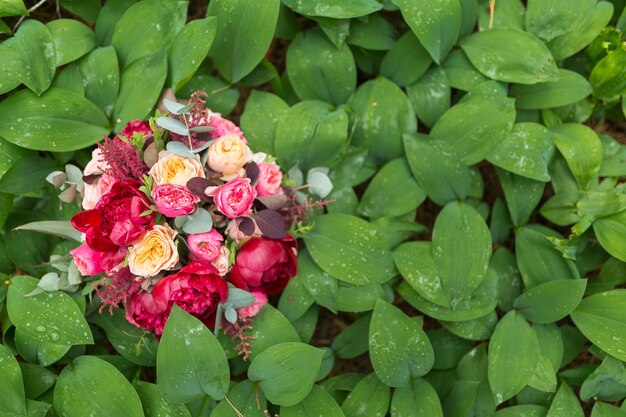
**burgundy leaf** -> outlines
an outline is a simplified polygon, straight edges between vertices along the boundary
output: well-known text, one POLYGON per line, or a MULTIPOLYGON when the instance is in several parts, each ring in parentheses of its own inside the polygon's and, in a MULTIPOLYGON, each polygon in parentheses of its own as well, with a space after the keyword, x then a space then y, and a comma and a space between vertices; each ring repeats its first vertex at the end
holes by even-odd
POLYGON ((277 210, 284 207, 287 204, 288 200, 287 196, 283 194, 276 194, 278 195, 265 196, 257 197, 257 200, 261 203, 268 209, 273 210, 277 210))
POLYGON ((201 177, 194 177, 189 180, 186 185, 190 192, 197 196, 204 201, 212 201, 212 198, 206 195, 205 192, 206 188, 213 185, 211 181, 201 177))
POLYGON ((158 148, 155 142, 153 137, 150 137, 145 143, 143 147, 143 160, 150 169, 158 160, 158 148))
POLYGON ((261 232, 267 237, 273 239, 281 239, 287 236, 285 225, 285 221, 281 214, 273 210, 262 210, 254 215, 254 219, 261 232))
POLYGON ((91 185, 98 180, 101 176, 101 174, 90 174, 92 175, 83 176, 83 182, 85 182, 87 184, 91 185))
POLYGON ((255 230, 255 224, 254 222, 251 218, 247 217, 243 217, 240 223, 239 224, 239 231, 241 231, 244 235, 249 236, 253 235, 253 234, 255 230))
POLYGON ((260 171, 258 165, 254 162, 250 162, 246 167, 246 176, 251 180, 252 184, 255 184, 258 178, 260 171))

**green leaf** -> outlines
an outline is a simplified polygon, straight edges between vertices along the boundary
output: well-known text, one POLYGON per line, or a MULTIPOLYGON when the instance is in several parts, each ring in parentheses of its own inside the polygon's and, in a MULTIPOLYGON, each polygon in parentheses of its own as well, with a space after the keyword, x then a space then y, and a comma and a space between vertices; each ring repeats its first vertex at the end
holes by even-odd
POLYGON ((389 387, 383 384, 377 377, 375 373, 371 373, 360 381, 352 390, 341 406, 346 417, 358 417, 385 416, 389 408, 390 400, 390 391, 389 387))
POLYGON ((292 167, 297 164, 302 171, 306 172, 311 168, 323 166, 331 166, 338 161, 347 146, 348 138, 348 116, 343 108, 334 109, 332 105, 318 101, 302 101, 288 110, 277 126, 275 140, 275 153, 282 167, 292 167))
POLYGON ((335 337, 332 343, 331 347, 334 351, 334 355, 339 358, 354 358, 368 351, 368 345, 369 341, 368 336, 368 332, 371 320, 371 314, 365 314, 359 318, 335 337))
POLYGON ((415 82, 425 73, 432 62, 432 59, 427 51, 419 41, 413 32, 407 31, 404 35, 400 37, 382 59, 380 66, 380 73, 394 82, 401 87, 409 85, 415 82))
POLYGON ((168 74, 168 85, 176 92, 192 78, 208 54, 215 37, 217 25, 216 18, 212 17, 208 17, 204 19, 194 20, 185 25, 182 30, 178 33, 169 49, 168 56, 168 65, 169 69, 168 74))
POLYGON ((622 212, 596 220, 593 224, 594 232, 602 247, 614 257, 626 262, 626 244, 625 240, 626 232, 626 211, 622 211, 622 212))
POLYGON ((319 100, 335 104, 335 105, 344 104, 356 89, 356 66, 350 49, 346 44, 337 49, 320 30, 315 29, 305 32, 301 32, 288 47, 286 62, 288 77, 295 92, 301 100, 319 100))
POLYGON ((253 90, 246 103, 246 107, 241 117, 241 128, 250 144, 256 151, 270 154, 274 154, 274 144, 278 125, 284 116, 289 107, 281 98, 273 94, 256 90, 253 90))
POLYGON ((58 377, 56 373, 49 369, 41 366, 22 362, 18 362, 22 373, 26 397, 31 399, 39 397, 55 385, 58 377))
POLYGON ((474 295, 469 301, 468 308, 453 310, 430 302, 416 293, 407 283, 401 283, 397 288, 398 293, 411 305, 423 313, 438 320, 451 321, 466 321, 476 319, 484 316, 490 313, 496 307, 497 301, 490 295, 474 295))
POLYGON ((471 320, 459 322, 452 322, 440 321, 446 330, 455 335, 464 339, 476 341, 485 340, 489 339, 498 320, 498 316, 494 310, 487 315, 471 320))
POLYGON ((345 417, 345 416, 341 408, 329 393, 325 390, 314 384, 312 391, 299 403, 293 406, 287 407, 281 407, 280 413, 281 417, 316 417, 320 416, 329 417, 345 417))
POLYGON ((607 26, 613 15, 613 3, 606 1, 601 1, 592 5, 593 7, 581 15, 577 22, 569 27, 567 32, 551 40, 547 45, 554 56, 556 61, 560 61, 577 53, 594 40, 599 33, 607 26))
POLYGON ((494 28, 481 32, 477 32, 462 40, 460 45, 474 66, 486 76, 495 80, 523 84, 532 84, 558 80, 559 74, 554 58, 546 46, 538 39, 530 33, 519 30, 511 29, 494 28), (525 54, 519 54, 522 49, 525 54))
POLYGON ((291 406, 300 402, 310 393, 317 375, 324 355, 324 351, 303 343, 292 342, 278 344, 270 347, 259 354, 252 362, 248 370, 248 377, 252 382, 257 382, 269 401, 280 406, 291 406))
POLYGON ((157 354, 157 382, 164 395, 170 400, 176 402, 190 402, 201 399, 208 395, 216 399, 222 399, 229 389, 230 374, 227 359, 221 346, 211 331, 199 320, 178 307, 174 305, 164 329, 157 354))
POLYGON ((484 279, 488 267, 492 249, 491 235, 488 228, 483 219, 472 207, 465 203, 452 202, 445 206, 443 210, 438 215, 434 225, 432 239, 432 254, 444 292, 453 309, 470 297, 472 293, 484 279))
POLYGON ((564 258, 562 254, 554 246, 547 238, 552 237, 563 238, 559 234, 549 229, 532 225, 528 225, 518 229, 515 236, 515 245, 517 262, 525 287, 529 289, 540 284, 548 282, 552 280, 573 279, 579 278, 580 276, 573 261, 564 258))
POLYGON ((417 378, 410 381, 409 386, 395 389, 391 402, 390 412, 392 417, 443 417, 443 413, 440 401, 436 391, 428 381, 420 378, 417 378))
POLYGON ((32 149, 59 152, 80 149, 93 144, 109 133, 108 121, 103 113, 95 104, 76 93, 61 89, 52 88, 39 98, 29 91, 25 90, 12 95, 0 103, 0 135, 10 142, 22 147, 32 149))
POLYGON ((281 343, 294 342, 301 342, 298 333, 289 320, 278 310, 268 304, 261 311, 254 319, 254 324, 253 329, 245 333, 254 338, 249 341, 252 352, 250 356, 252 361, 261 353, 270 347, 281 343))
POLYGON ((626 92, 626 70, 623 69, 626 65, 626 50, 620 49, 609 52, 605 57, 596 64, 591 73, 589 80, 593 89, 594 96, 606 100, 611 100, 616 98, 626 92))
POLYGON ((134 5, 138 0, 108 0, 102 7, 97 17, 95 27, 96 42, 100 45, 110 45, 112 37, 114 33, 116 25, 127 9, 134 5))
POLYGON ((549 165, 554 153, 554 145, 548 130, 542 125, 530 122, 515 124, 512 131, 487 155, 486 159, 493 164, 512 173, 535 180, 545 182, 550 180, 549 165))
POLYGON ((528 2, 526 16, 526 29, 539 38, 549 41, 569 31, 580 19, 584 18, 590 8, 590 2, 586 0, 530 0, 528 2))
POLYGON ((531 110, 546 109, 574 104, 585 98, 591 94, 592 90, 590 85, 586 78, 576 72, 563 69, 559 69, 559 78, 554 81, 543 82, 532 85, 517 84, 511 86, 509 94, 516 99, 516 107, 519 109, 531 110))
POLYGON ((602 362, 585 380, 580 388, 580 396, 583 401, 587 401, 592 398, 607 401, 618 401, 626 396, 626 370, 623 363, 611 356, 607 355, 602 362))
POLYGON ((379 379, 388 386, 397 387, 407 387, 413 378, 420 377, 428 373, 433 366, 434 360, 434 352, 429 340, 419 324, 407 316, 398 308, 380 299, 376 303, 369 330, 369 338, 370 358, 374 369, 379 379))
MULTIPOLYGON (((525 26, 525 16, 526 10, 524 4, 521 0, 499 0, 498 7, 495 7, 493 15, 493 28, 506 28, 524 30, 525 26)), ((491 19, 490 11, 487 3, 483 0, 479 1, 482 7, 479 9, 478 26, 480 31, 488 30, 491 19)))
POLYGON ((359 147, 368 148, 371 156, 378 163, 383 163, 403 155, 402 134, 409 132, 414 132, 417 128, 415 116, 409 100, 403 92, 394 83, 383 77, 378 77, 361 85, 349 101, 348 105, 354 113, 355 120, 352 144, 359 147))
POLYGON ((529 320, 536 323, 553 323, 565 317, 575 309, 581 301, 585 291, 587 279, 564 279, 550 281, 534 287, 520 295, 514 302, 513 307, 517 309, 529 320))
POLYGON ((229 114, 235 107, 239 99, 240 95, 238 90, 234 88, 228 88, 229 86, 225 81, 220 78, 205 74, 197 74, 183 86, 178 95, 184 97, 190 97, 195 91, 200 90, 210 93, 205 99, 207 101, 206 106, 216 112, 218 112, 225 116, 229 114))
POLYGON ((167 61, 165 51, 162 50, 149 55, 143 55, 128 65, 121 73, 119 93, 113 109, 114 131, 119 132, 131 120, 146 118, 151 112, 161 94, 162 89, 167 75, 167 61), (137 94, 137 91, 142 91, 142 94, 137 94))
MULTIPOLYGON (((173 41, 176 35, 184 26, 187 14, 187 1, 140 1, 129 7, 118 20, 112 36, 111 43, 116 49, 121 66, 125 71, 134 61, 149 55, 159 55, 159 51, 165 52, 173 41)), ((136 86, 139 90, 143 91, 142 87, 136 86)))
POLYGON ((460 2, 455 0, 438 0, 429 3, 421 2, 416 2, 409 0, 392 0, 392 2, 400 8, 404 19, 412 30, 417 36, 420 42, 427 50, 437 64, 440 64, 446 57, 456 42, 458 38, 461 26, 462 12, 460 2))
POLYGON ((119 90, 120 78, 117 57, 115 50, 111 45, 107 47, 97 48, 83 58, 78 64, 82 78, 82 85, 84 88, 84 94, 87 99, 98 105, 105 114, 110 118, 119 90))
POLYGON ((557 148, 564 157, 571 171, 580 185, 585 190, 590 189, 597 181, 599 171, 602 160, 602 144, 597 134, 590 128, 582 124, 570 123, 566 123, 552 128, 551 131, 553 140, 557 148))
POLYGON ((24 385, 22 381, 22 373, 18 363, 10 349, 4 345, 0 345, 0 375, 3 375, 0 379, 0 392, 4 393, 0 399, 0 412, 11 412, 16 414, 25 413, 26 411, 24 385))
POLYGON ((182 228, 184 232, 188 234, 205 233, 209 232, 212 229, 213 223, 212 217, 208 211, 199 207, 192 213, 192 214, 188 216, 186 221, 182 228))
POLYGON ((37 95, 40 95, 50 87, 56 68, 55 46, 49 29, 41 22, 34 20, 26 20, 20 26, 14 37, 8 39, 0 45, 0 52, 4 58, 0 62, 0 72, 4 72, 11 78, 18 80, 23 83, 37 95))
POLYGON ((501 409, 497 411, 494 417, 546 417, 547 410, 544 406, 532 404, 523 404, 509 407, 501 409))
POLYGON ((272 40, 278 18, 280 2, 279 0, 269 0, 261 2, 250 2, 246 0, 219 0, 210 3, 207 16, 217 16, 217 29, 216 36, 211 49, 215 64, 224 78, 233 83, 238 81, 251 72, 262 60, 272 40))
POLYGON ((533 212, 540 200, 544 191, 545 183, 510 173, 501 169, 497 168, 496 171, 504 192, 510 218, 514 226, 518 227, 528 222, 530 216, 533 212))
POLYGON ((63 368, 56 385, 54 392, 54 410, 66 417, 83 417, 87 414, 96 417, 116 417, 120 416, 135 417, 143 417, 142 405, 136 392, 126 378, 111 364, 94 356, 80 356, 72 361, 70 365, 63 368))
POLYGON ((489 343, 488 368, 488 379, 497 404, 499 404, 516 395, 524 386, 528 384, 533 374, 534 368, 540 355, 539 346, 535 333, 523 317, 515 311, 511 311, 504 316, 497 325, 489 343))
POLYGON ((236 414, 231 404, 246 417, 267 417, 262 410, 266 408, 267 402, 264 394, 258 390, 257 385, 246 379, 242 381, 237 383, 232 383, 231 388, 226 396, 229 401, 224 400, 220 401, 211 414, 210 417, 241 417, 236 414), (261 409, 256 405, 259 404, 261 409))
POLYGON ((317 0, 314 2, 306 2, 295 0, 284 0, 283 3, 297 13, 307 16, 319 16, 328 17, 336 19, 345 19, 359 17, 371 14, 381 9, 382 5, 377 0, 317 0))
POLYGON ((89 317, 89 321, 102 328, 105 332, 108 340, 119 354, 131 363, 141 366, 155 366, 158 343, 155 335, 147 330, 141 329, 131 324, 127 321, 123 310, 118 308, 113 310, 113 314, 95 314, 89 317))
POLYGON ((415 83, 406 87, 406 92, 416 114, 420 120, 429 127, 432 127, 451 105, 451 88, 445 72, 441 67, 436 67, 431 69, 415 83))
POLYGON ((81 242, 82 233, 73 228, 69 221, 40 221, 20 225, 13 230, 29 230, 54 235, 62 238, 74 240, 78 242, 81 242))
POLYGON ((621 409, 616 407, 615 406, 600 402, 595 402, 591 415, 591 417, 626 417, 626 412, 622 407, 621 409))
POLYGON ((70 19, 57 19, 49 22, 46 25, 52 35, 56 53, 56 66, 58 67, 74 61, 91 51, 96 45, 94 32, 86 25, 76 20, 70 19))
POLYGON ((466 100, 455 105, 443 114, 432 128, 430 135, 435 138, 448 142, 466 164, 474 164, 484 159, 513 128, 515 116, 514 100, 497 95, 481 95, 473 95, 466 100), (488 119, 484 114, 489 114, 488 119))
POLYGON ((470 190, 470 171, 450 145, 440 140, 432 140, 424 134, 404 134, 404 146, 409 165, 419 186, 425 191, 430 199, 439 205, 444 205, 452 201, 465 198, 470 190))
POLYGON ((30 156, 19 160, 10 168, 0 180, 0 192, 14 194, 24 194, 34 190, 40 189, 47 184, 45 180, 50 172, 59 168, 57 162, 50 158, 45 158, 37 156, 30 156))
POLYGON ((626 290, 622 289, 595 294, 584 299, 570 316, 578 328, 590 341, 609 354, 623 361, 626 361, 626 352, 624 349, 624 344, 623 337, 626 333, 626 290))
POLYGON ((12 278, 7 297, 7 310, 12 323, 27 335, 38 341, 50 342, 54 344, 70 345, 93 344, 93 338, 88 325, 78 306, 70 296, 63 292, 54 292, 28 297, 24 296, 37 287, 38 281, 34 278, 26 276, 17 276, 12 278))
POLYGON ((60 0, 60 5, 65 9, 87 21, 91 23, 95 22, 100 10, 102 6, 100 0, 60 0))
POLYGON ((134 380, 133 385, 142 403, 144 413, 146 417, 159 417, 163 416, 174 417, 191 417, 190 412, 184 404, 174 403, 167 400, 157 385, 142 381, 134 380))
POLYGON ((393 277, 396 273, 393 261, 381 235, 382 231, 372 224, 362 219, 353 216, 342 214, 327 214, 316 218, 315 227, 305 238, 305 242, 310 255, 321 268, 339 280, 357 285, 365 285, 382 283, 393 277))
POLYGON ((24 4, 23 0, 3 0, 0 4, 0 17, 13 16, 25 16, 29 14, 24 4))
POLYGON ((466 91, 470 90, 489 80, 489 79, 480 73, 473 65, 462 50, 458 49, 452 51, 446 60, 442 63, 441 67, 444 71, 447 77, 451 87, 466 91))
POLYGON ((369 184, 361 199, 358 211, 361 215, 372 218, 399 216, 414 211, 425 199, 426 195, 416 182, 405 159, 403 158, 398 158, 386 164, 377 174, 369 184))
POLYGON ((351 21, 350 28, 350 33, 347 42, 348 44, 370 50, 379 50, 384 51, 392 48, 398 35, 396 30, 393 25, 386 20, 381 14, 375 13, 367 17, 367 20, 356 19, 351 21))

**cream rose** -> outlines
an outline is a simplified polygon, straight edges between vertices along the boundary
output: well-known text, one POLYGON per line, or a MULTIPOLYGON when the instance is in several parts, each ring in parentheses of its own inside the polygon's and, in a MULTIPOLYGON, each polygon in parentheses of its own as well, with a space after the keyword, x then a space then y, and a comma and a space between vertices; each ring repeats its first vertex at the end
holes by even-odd
POLYGON ((156 185, 171 184, 185 186, 190 179, 196 177, 205 177, 203 168, 201 164, 197 159, 181 157, 168 151, 162 151, 159 155, 159 159, 155 165, 151 168, 149 173, 154 179, 156 185))
POLYGON ((208 158, 207 163, 210 169, 222 174, 225 177, 233 176, 239 172, 243 166, 251 160, 253 155, 248 146, 238 136, 230 134, 220 137, 208 148, 208 158))
POLYGON ((177 264, 179 257, 174 239, 178 233, 166 225, 155 225, 151 230, 147 232, 139 242, 131 247, 128 258, 128 264, 131 272, 136 275, 144 277, 149 277, 157 275, 160 271, 171 269, 177 264))

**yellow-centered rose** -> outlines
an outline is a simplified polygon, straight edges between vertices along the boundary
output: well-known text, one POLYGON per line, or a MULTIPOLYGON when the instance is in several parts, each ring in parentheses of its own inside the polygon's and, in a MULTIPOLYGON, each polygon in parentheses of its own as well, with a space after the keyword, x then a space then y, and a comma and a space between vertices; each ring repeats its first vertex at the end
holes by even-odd
POLYGON ((226 135, 220 137, 209 147, 207 163, 210 169, 222 174, 225 177, 231 176, 238 173, 243 166, 252 159, 252 153, 248 146, 236 135, 226 135))
POLYGON ((173 239, 178 233, 166 225, 155 225, 151 230, 147 232, 141 240, 130 249, 128 259, 128 264, 131 272, 137 276, 148 277, 157 275, 160 271, 170 269, 176 265, 179 259, 176 244, 173 239))
POLYGON ((198 160, 191 158, 187 158, 176 155, 168 151, 162 151, 159 155, 159 159, 155 165, 150 169, 150 174, 154 179, 156 185, 171 184, 185 186, 190 179, 196 177, 205 177, 202 165, 198 160))

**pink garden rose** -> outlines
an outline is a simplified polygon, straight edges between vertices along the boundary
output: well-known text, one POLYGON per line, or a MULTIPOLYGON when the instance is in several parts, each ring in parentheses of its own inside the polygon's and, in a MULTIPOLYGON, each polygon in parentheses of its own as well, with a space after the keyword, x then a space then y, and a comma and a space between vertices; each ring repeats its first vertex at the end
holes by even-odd
POLYGON ((192 213, 200 199, 189 191, 186 187, 180 185, 170 184, 157 185, 153 190, 151 194, 155 204, 159 213, 171 218, 192 213))
POLYGON ((205 193, 209 196, 213 197, 218 210, 231 220, 251 212, 252 205, 257 195, 255 188, 253 187, 249 178, 241 178, 237 177, 218 187, 207 187, 205 193))
POLYGON ((283 189, 281 188, 282 178, 282 174, 278 165, 272 162, 273 163, 262 163, 258 164, 259 172, 258 181, 256 185, 256 190, 259 196, 269 196, 279 194, 283 194, 283 189))
POLYGON ((250 293, 256 297, 255 301, 250 305, 246 307, 242 308, 237 311, 239 317, 253 317, 257 315, 263 307, 267 304, 268 300, 266 295, 262 292, 255 292, 250 293))
POLYGON ((92 250, 85 242, 83 244, 72 250, 70 252, 79 271, 82 276, 92 276, 111 270, 125 259, 126 251, 125 249, 118 250, 117 252, 100 252, 92 250))
POLYGON ((85 167, 83 175, 87 176, 94 175, 94 174, 99 175, 111 167, 108 164, 105 160, 100 148, 97 148, 92 151, 92 157, 85 167))
POLYGON ((135 133, 139 133, 147 137, 152 135, 153 133, 148 122, 146 122, 139 120, 134 120, 129 122, 128 122, 126 126, 122 130, 121 134, 127 138, 131 138, 135 133))
POLYGON ((97 181, 91 184, 84 183, 84 188, 82 204, 83 209, 87 210, 94 209, 101 197, 110 191, 112 187, 117 181, 117 179, 108 173, 103 173, 97 181))
POLYGON ((213 229, 210 232, 195 234, 190 234, 187 241, 189 248, 194 255, 199 259, 206 262, 211 263, 217 260, 220 256, 220 249, 224 238, 217 230, 213 229))
POLYGON ((168 316, 168 310, 157 305, 151 293, 145 291, 141 291, 131 296, 125 308, 126 314, 126 319, 131 323, 138 327, 152 331, 158 335, 162 333, 166 321, 168 316))

